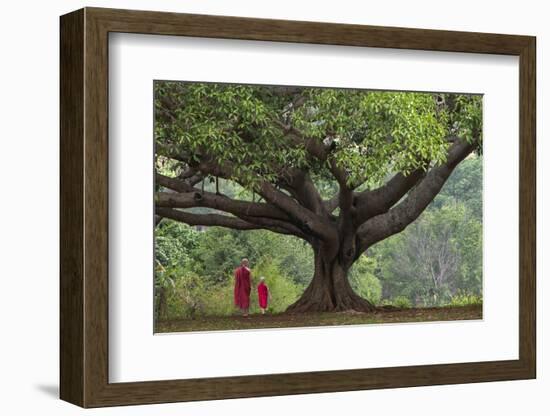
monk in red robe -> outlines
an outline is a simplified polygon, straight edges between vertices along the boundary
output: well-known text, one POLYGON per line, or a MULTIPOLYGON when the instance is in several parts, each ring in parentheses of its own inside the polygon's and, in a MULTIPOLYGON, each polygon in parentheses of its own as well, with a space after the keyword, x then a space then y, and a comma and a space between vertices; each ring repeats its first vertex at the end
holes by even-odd
POLYGON ((269 290, 266 284, 265 283, 265 279, 262 275, 262 277, 260 277, 260 282, 257 287, 258 295, 259 306, 262 314, 265 314, 266 311, 268 306, 268 298, 270 298, 270 295, 269 290))
POLYGON ((249 268, 249 263, 247 258, 242 259, 240 267, 236 268, 234 274, 235 278, 234 295, 234 301, 235 305, 239 308, 244 316, 248 316, 248 313, 250 304, 251 282, 251 272, 249 268))

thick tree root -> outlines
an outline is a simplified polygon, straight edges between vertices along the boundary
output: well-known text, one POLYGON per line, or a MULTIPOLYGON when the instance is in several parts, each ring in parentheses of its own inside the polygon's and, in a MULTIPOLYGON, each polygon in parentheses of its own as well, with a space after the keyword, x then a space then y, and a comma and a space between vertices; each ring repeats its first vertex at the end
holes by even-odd
POLYGON ((293 304, 286 309, 286 312, 291 313, 324 312, 341 312, 345 311, 368 312, 374 312, 377 308, 367 300, 359 296, 353 292, 349 292, 342 294, 337 293, 332 295, 326 291, 320 296, 312 295, 312 292, 317 292, 308 287, 302 296, 293 304))
POLYGON ((330 253, 324 253, 319 247, 315 251, 315 267, 314 274, 310 283, 300 298, 293 304, 288 307, 286 312, 291 313, 324 312, 342 312, 346 311, 367 312, 373 312, 377 309, 372 303, 356 294, 353 290, 347 277, 349 265, 340 264, 339 259, 344 256, 330 257, 330 253))

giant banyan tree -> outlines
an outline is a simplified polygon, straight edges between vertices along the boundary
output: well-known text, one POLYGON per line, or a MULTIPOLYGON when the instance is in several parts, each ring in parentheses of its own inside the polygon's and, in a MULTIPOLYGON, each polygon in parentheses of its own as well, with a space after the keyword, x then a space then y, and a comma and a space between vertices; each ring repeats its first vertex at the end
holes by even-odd
POLYGON ((375 307, 353 291, 347 277, 350 267, 372 245, 402 231, 417 218, 436 196, 455 167, 470 154, 481 150, 482 97, 473 95, 373 91, 342 89, 195 83, 155 81, 155 155, 156 177, 155 211, 157 222, 164 218, 193 225, 218 226, 241 230, 263 229, 300 238, 310 244, 314 252, 315 268, 311 282, 302 295, 288 310, 292 312, 357 310, 370 312, 375 307), (225 196, 217 185, 220 180, 233 182, 247 191, 240 198, 225 196), (216 184, 205 191, 204 182, 216 184))

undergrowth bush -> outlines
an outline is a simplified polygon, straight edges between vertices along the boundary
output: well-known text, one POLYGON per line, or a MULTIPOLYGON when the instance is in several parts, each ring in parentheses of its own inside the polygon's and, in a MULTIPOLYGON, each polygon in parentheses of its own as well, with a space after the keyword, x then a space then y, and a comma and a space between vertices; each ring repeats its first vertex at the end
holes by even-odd
POLYGON ((482 296, 474 294, 463 292, 458 292, 452 296, 448 305, 449 306, 464 306, 477 305, 481 305, 483 300, 482 296))

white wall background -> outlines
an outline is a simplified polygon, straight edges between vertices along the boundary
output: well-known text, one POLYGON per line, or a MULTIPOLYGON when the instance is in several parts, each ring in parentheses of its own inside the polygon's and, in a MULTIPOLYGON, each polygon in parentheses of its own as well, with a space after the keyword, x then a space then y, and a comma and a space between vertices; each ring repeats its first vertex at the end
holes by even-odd
POLYGON ((550 366, 544 351, 549 332, 543 330, 549 310, 542 301, 550 298, 550 286, 543 281, 548 269, 548 260, 544 258, 544 244, 550 237, 550 229, 542 214, 550 205, 548 192, 543 193, 543 185, 548 179, 549 171, 542 164, 550 162, 550 146, 545 143, 543 126, 544 102, 550 101, 550 93, 545 62, 550 54, 550 33, 544 1, 526 0, 521 2, 464 0, 460 2, 389 0, 369 4, 352 0, 324 1, 267 0, 261 1, 232 0, 223 2, 212 0, 171 1, 167 0, 81 1, 55 0, 44 2, 4 2, 0 16, 1 45, 0 84, 0 159, 2 199, 0 222, 1 271, 0 302, 1 341, 0 346, 0 409, 3 414, 26 414, 34 411, 42 414, 73 415, 85 411, 58 400, 58 152, 58 122, 59 54, 58 16, 83 6, 96 6, 303 20, 537 35, 538 39, 538 234, 539 376, 538 380, 280 397, 88 410, 87 414, 120 415, 164 415, 256 414, 269 415, 308 413, 326 415, 344 412, 380 414, 437 415, 493 414, 506 415, 547 415, 549 410, 550 366))

